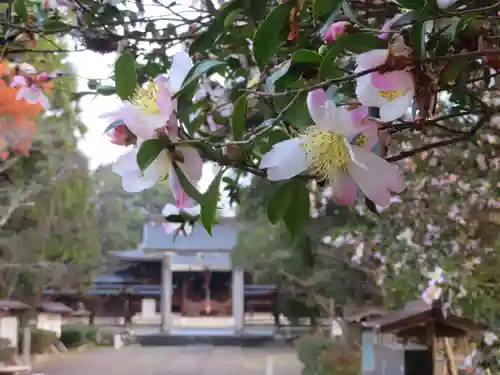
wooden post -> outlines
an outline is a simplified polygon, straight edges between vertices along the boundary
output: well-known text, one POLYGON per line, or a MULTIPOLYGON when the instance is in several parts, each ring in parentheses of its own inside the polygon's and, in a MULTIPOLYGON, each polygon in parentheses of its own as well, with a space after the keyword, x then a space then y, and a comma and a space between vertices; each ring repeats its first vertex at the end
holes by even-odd
POLYGON ((31 328, 29 327, 24 327, 23 332, 23 361, 24 365, 28 366, 31 365, 31 328))

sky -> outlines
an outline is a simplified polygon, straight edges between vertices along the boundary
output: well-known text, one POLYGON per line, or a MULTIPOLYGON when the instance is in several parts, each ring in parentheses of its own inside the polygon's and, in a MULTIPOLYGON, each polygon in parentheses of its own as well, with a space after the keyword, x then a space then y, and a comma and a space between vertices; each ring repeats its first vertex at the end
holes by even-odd
MULTIPOLYGON (((83 97, 80 103, 81 108, 80 119, 88 128, 88 132, 79 142, 79 148, 89 159, 89 166, 92 171, 101 165, 112 163, 122 154, 127 151, 127 148, 115 145, 110 142, 107 136, 102 134, 108 124, 108 120, 98 117, 103 113, 111 111, 119 107, 122 101, 115 95, 111 96, 96 96, 88 95, 83 97)), ((112 77, 113 66, 117 56, 117 53, 101 54, 90 51, 88 51, 70 53, 69 59, 75 70, 78 80, 78 91, 89 91, 87 85, 88 79, 104 79, 112 77)), ((200 191, 205 190, 211 182, 213 174, 213 166, 208 164, 204 167, 202 179, 199 184, 200 191)), ((151 15, 147 13, 158 12, 158 8, 152 11, 146 7, 146 17, 151 15)), ((191 0, 184 0, 183 3, 191 3, 191 0)), ((161 16, 159 13, 154 16, 161 16)))

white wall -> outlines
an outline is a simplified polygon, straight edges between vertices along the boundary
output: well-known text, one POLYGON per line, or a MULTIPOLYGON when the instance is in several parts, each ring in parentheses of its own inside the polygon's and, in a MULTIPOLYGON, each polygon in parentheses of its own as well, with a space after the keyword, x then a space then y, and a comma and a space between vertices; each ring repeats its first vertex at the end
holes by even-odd
POLYGON ((0 337, 6 339, 10 340, 10 346, 17 348, 18 344, 18 318, 14 316, 6 316, 4 317, 0 317, 0 337))
POLYGON ((141 302, 141 314, 143 318, 152 318, 156 317, 157 313, 156 312, 156 301, 155 299, 143 298, 141 302))
POLYGON ((49 331, 55 332, 58 338, 61 336, 62 316, 59 314, 50 313, 44 312, 40 312, 37 317, 37 321, 36 328, 43 329, 49 331))

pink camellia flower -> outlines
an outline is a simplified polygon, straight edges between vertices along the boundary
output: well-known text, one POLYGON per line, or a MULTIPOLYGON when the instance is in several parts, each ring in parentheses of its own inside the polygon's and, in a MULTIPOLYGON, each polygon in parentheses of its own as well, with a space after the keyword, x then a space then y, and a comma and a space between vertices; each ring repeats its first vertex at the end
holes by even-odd
POLYGON ((402 192, 405 188, 404 178, 397 166, 392 164, 360 145, 351 144, 352 140, 360 133, 368 132, 371 125, 369 120, 361 117, 361 111, 353 113, 344 107, 337 107, 331 100, 325 100, 326 93, 322 90, 315 90, 308 94, 307 103, 310 114, 316 125, 307 128, 303 134, 298 137, 280 142, 274 145, 271 151, 265 154, 261 160, 260 167, 267 170, 267 177, 271 180, 282 180, 291 178, 309 169, 328 182, 336 198, 345 203, 353 203, 357 194, 358 187, 368 198, 378 205, 384 207, 390 204, 391 192, 402 192))
POLYGON ((325 42, 330 43, 334 42, 339 36, 346 34, 347 30, 347 27, 351 25, 350 22, 346 21, 340 21, 332 24, 328 30, 325 34, 323 38, 325 42))
POLYGON ((49 100, 45 94, 44 95, 43 89, 34 84, 30 84, 27 79, 23 76, 18 76, 13 77, 10 83, 12 87, 20 88, 17 93, 16 98, 18 100, 24 100, 31 104, 37 104, 41 105, 45 109, 50 109, 50 104, 49 100))
MULTIPOLYGON (((380 108, 380 117, 383 121, 387 122, 395 120, 404 115, 412 104, 415 92, 415 82, 412 74, 404 70, 398 70, 385 73, 374 72, 357 78, 356 94, 360 102, 365 106, 376 107, 380 108)), ((357 66, 354 72, 358 73, 379 67, 386 63, 389 56, 389 50, 377 49, 359 55, 356 60, 357 66)))

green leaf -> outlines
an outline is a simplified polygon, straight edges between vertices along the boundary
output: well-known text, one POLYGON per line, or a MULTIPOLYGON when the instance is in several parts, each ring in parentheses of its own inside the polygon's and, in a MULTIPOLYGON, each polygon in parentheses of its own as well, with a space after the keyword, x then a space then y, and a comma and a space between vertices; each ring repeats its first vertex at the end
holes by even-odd
POLYGON ((133 96, 137 86, 138 80, 135 63, 134 57, 129 53, 125 52, 116 60, 114 68, 116 93, 123 100, 128 100, 133 96))
POLYGON ((397 4, 398 3, 403 7, 409 9, 422 9, 428 2, 428 0, 397 0, 397 4))
POLYGON ((203 196, 191 182, 182 170, 177 163, 173 163, 172 165, 182 188, 186 193, 190 197, 201 205, 203 205, 204 201, 204 197, 203 196))
POLYGON ((260 69, 264 68, 268 61, 280 46, 287 40, 288 32, 288 18, 291 10, 295 3, 293 2, 287 2, 277 6, 273 9, 259 26, 256 31, 253 40, 253 53, 254 59, 260 69))
POLYGON ((267 9, 267 0, 244 0, 244 5, 246 10, 246 14, 248 14, 254 22, 258 22, 265 18, 267 9))
POLYGON ((472 62, 466 57, 462 58, 458 57, 449 62, 447 66, 445 67, 441 76, 441 80, 443 84, 453 84, 460 75, 460 74, 465 72, 468 70, 466 69, 472 62))
POLYGON ((425 57, 425 28, 423 22, 413 23, 410 32, 411 47, 413 51, 413 56, 417 59, 421 59, 425 57))
POLYGON ((26 1, 27 0, 16 0, 14 6, 14 10, 17 15, 24 21, 22 22, 28 22, 29 19, 27 6, 26 1))
POLYGON ((243 8, 243 0, 233 0, 223 7, 221 7, 214 21, 210 25, 206 31, 202 33, 194 40, 189 49, 190 55, 192 55, 197 52, 204 53, 212 47, 219 34, 225 31, 225 22, 227 17, 235 10, 243 8))
POLYGON ((196 81, 204 74, 215 68, 226 64, 227 63, 215 60, 203 60, 193 66, 184 80, 181 89, 174 95, 177 97, 184 93, 191 84, 196 81))
POLYGON ((246 125, 247 101, 246 95, 242 95, 236 102, 234 108, 231 119, 231 126, 233 138, 235 140, 242 140, 245 133, 246 125))
POLYGON ((269 88, 278 84, 280 80, 288 74, 303 67, 309 69, 315 65, 319 65, 322 61, 321 57, 317 52, 309 50, 302 49, 302 50, 297 51, 292 55, 291 59, 284 62, 267 80, 265 85, 269 88))
POLYGON ((113 129, 121 125, 124 125, 124 122, 121 120, 116 120, 107 126, 103 133, 104 134, 113 129))
POLYGON ((283 218, 289 207, 294 197, 293 196, 295 192, 295 180, 290 180, 281 184, 272 195, 267 202, 267 214, 269 221, 273 224, 275 224, 283 218))
POLYGON ((53 19, 46 19, 43 24, 43 31, 52 33, 59 32, 66 32, 70 31, 72 27, 69 25, 59 20, 53 19))
POLYGON ((284 215, 283 220, 288 230, 294 239, 300 234, 301 230, 309 220, 310 216, 310 203, 309 192, 306 181, 297 179, 294 182, 293 200, 284 215))
POLYGON ((207 190, 203 195, 203 204, 201 205, 200 220, 206 231, 211 235, 212 233, 212 227, 216 220, 217 216, 217 211, 218 203, 220 195, 220 184, 225 170, 223 167, 218 173, 209 186, 207 190))
MULTIPOLYGON (((319 70, 319 76, 321 80, 328 79, 339 78, 345 75, 343 71, 337 67, 336 60, 341 56, 344 51, 344 49, 342 45, 336 42, 328 51, 324 56, 319 70)), ((338 39, 341 40, 341 38, 338 39)))
POLYGON ((224 27, 230 27, 238 17, 242 14, 243 10, 244 9, 235 9, 225 18, 224 23, 224 27))
POLYGON ((353 23, 358 25, 362 25, 362 24, 357 18, 351 6, 348 1, 343 1, 342 4, 342 9, 344 13, 345 16, 353 23))
POLYGON ((343 35, 337 39, 335 43, 324 56, 320 66, 319 73, 320 79, 339 78, 345 74, 337 67, 337 59, 347 51, 358 54, 375 49, 380 49, 387 48, 387 42, 370 33, 361 32, 353 34, 343 35))
POLYGON ((165 149, 163 142, 159 139, 148 139, 142 143, 137 153, 137 162, 141 171, 144 171, 158 156, 161 151, 165 149))
MULTIPOLYGON (((307 92, 302 92, 299 96, 295 101, 284 113, 283 118, 291 124, 295 126, 305 128, 313 123, 309 115, 309 112, 307 106, 307 92)), ((279 113, 285 109, 295 97, 297 94, 290 94, 288 95, 279 95, 274 97, 273 101, 276 111, 279 113)))
POLYGON ((320 17, 326 14, 329 14, 333 12, 339 6, 342 1, 343 0, 314 0, 313 5, 313 12, 315 17, 320 17))

